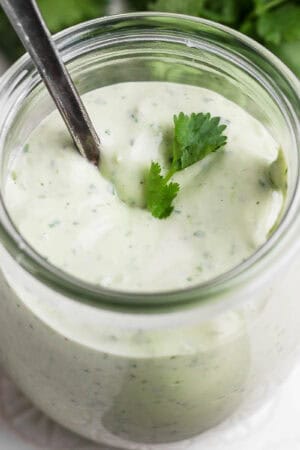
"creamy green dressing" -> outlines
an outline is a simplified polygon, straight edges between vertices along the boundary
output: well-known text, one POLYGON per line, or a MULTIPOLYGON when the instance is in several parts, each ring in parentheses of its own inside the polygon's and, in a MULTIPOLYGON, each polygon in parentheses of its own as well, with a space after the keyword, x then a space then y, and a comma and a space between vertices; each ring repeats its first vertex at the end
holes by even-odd
MULTIPOLYGON (((74 149, 64 125, 56 112, 51 114, 33 133, 13 162, 5 190, 6 205, 17 227, 33 247, 53 264, 82 279, 105 286, 130 291, 153 291, 186 287, 213 278, 240 263, 264 243, 281 216, 286 188, 286 163, 278 145, 262 125, 238 106, 212 91, 196 87, 167 83, 140 82, 114 85, 86 94, 83 98, 102 141, 101 171, 85 161, 74 149), (174 212, 165 220, 155 219, 143 206, 144 174, 153 159, 166 168, 167 137, 172 129, 173 115, 180 112, 209 112, 227 124, 228 143, 223 149, 174 176, 181 186, 174 212)), ((5 278, 1 281, 0 357, 12 378, 38 407, 65 426, 99 442, 130 450, 174 448, 170 442, 189 438, 217 424, 230 415, 247 396, 262 397, 261 387, 268 386, 290 345, 294 349, 294 339, 277 337, 283 333, 279 326, 285 313, 291 330, 290 308, 281 308, 281 299, 289 300, 284 284, 273 291, 260 289, 253 303, 211 316, 203 315, 202 304, 192 309, 170 309, 158 312, 106 310, 75 302, 16 272, 14 263, 9 259, 3 265, 5 278), (269 368, 265 379, 259 375, 266 364, 269 368), (282 344, 274 346, 277 338, 282 344)))
POLYGON ((6 203, 13 220, 22 234, 36 250, 56 266, 86 281, 106 287, 130 291, 155 291, 182 288, 208 280, 229 270, 247 258, 265 242, 283 207, 284 193, 272 183, 271 174, 282 177, 283 168, 271 166, 278 157, 278 145, 263 125, 238 106, 215 92, 198 87, 162 82, 136 82, 118 84, 101 88, 84 95, 83 99, 102 141, 101 170, 88 163, 76 152, 65 127, 57 112, 51 113, 32 134, 23 149, 14 160, 5 190, 6 203), (180 182, 181 190, 174 202, 174 212, 166 220, 155 219, 144 207, 144 175, 152 160, 158 161, 165 168, 167 164, 168 137, 172 132, 173 116, 181 111, 188 114, 192 112, 209 112, 214 116, 221 116, 221 122, 227 125, 226 134, 229 140, 224 148, 174 176, 174 181, 180 182))

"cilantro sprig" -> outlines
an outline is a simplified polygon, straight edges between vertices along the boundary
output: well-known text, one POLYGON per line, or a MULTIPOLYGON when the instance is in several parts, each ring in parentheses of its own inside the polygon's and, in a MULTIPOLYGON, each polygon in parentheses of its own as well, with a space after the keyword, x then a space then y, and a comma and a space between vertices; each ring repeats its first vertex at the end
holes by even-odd
MULTIPOLYGON (((299 0, 183 0, 144 0, 144 7, 154 11, 160 11, 173 12, 192 15, 223 23, 244 33, 259 41, 278 56, 300 77, 300 28, 299 24, 300 16, 300 5, 299 0)), ((137 9, 141 9, 139 5, 141 0, 130 0, 136 5, 137 9)))
POLYGON ((176 196, 180 188, 179 183, 169 182, 168 184, 168 176, 163 177, 161 174, 161 168, 158 162, 152 162, 146 181, 146 193, 147 209, 151 212, 153 216, 161 219, 169 216, 173 210, 172 202, 176 196))
POLYGON ((194 113, 187 115, 182 112, 177 116, 175 114, 173 118, 174 126, 174 133, 171 154, 171 164, 165 176, 162 175, 162 168, 158 162, 152 162, 149 171, 146 176, 145 185, 145 192, 147 209, 151 212, 153 216, 160 219, 168 217, 172 212, 174 208, 172 203, 180 189, 179 183, 170 182, 170 180, 176 172, 183 170, 204 158, 226 144, 227 138, 223 133, 227 126, 220 124, 220 117, 211 117, 210 113, 194 113))

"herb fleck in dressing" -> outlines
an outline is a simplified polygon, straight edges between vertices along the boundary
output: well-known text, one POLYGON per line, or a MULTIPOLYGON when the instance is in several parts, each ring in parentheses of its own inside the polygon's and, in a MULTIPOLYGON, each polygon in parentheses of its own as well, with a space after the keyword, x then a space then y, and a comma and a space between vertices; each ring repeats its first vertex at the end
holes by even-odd
POLYGON ((87 162, 75 151, 64 125, 56 112, 52 113, 31 135, 23 150, 15 160, 6 184, 5 196, 9 211, 19 230, 36 250, 56 266, 86 281, 107 287, 130 291, 151 291, 184 288, 210 279, 232 268, 251 255, 267 238, 269 232, 277 221, 283 206, 286 184, 285 163, 278 146, 263 125, 238 106, 216 93, 199 87, 160 82, 139 82, 108 86, 86 94, 83 98, 102 141, 101 171, 87 162), (180 184, 180 191, 173 202, 174 210, 168 218, 159 221, 143 208, 145 200, 145 172, 154 160, 166 167, 174 114, 181 113, 202 112, 221 117, 221 124, 226 124, 227 143, 222 149, 174 175, 172 180, 180 184))

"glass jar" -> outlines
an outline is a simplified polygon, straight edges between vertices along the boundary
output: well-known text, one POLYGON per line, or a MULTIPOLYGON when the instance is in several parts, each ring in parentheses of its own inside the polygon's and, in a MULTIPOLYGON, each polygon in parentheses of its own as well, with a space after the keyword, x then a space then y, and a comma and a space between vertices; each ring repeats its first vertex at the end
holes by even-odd
POLYGON ((10 162, 31 131, 55 108, 28 56, 23 57, 2 77, 0 85, 0 145, 1 155, 0 254, 1 276, 0 321, 0 360, 7 373, 36 406, 64 426, 95 441, 125 449, 155 449, 165 443, 168 450, 178 442, 198 435, 200 449, 202 433, 225 420, 230 430, 260 407, 288 374, 299 354, 300 332, 300 304, 298 296, 298 280, 300 271, 299 242, 299 166, 300 130, 299 83, 289 70, 273 55, 250 39, 220 25, 190 17, 155 13, 139 13, 100 19, 78 25, 57 35, 55 39, 81 94, 104 85, 127 81, 160 80, 190 84, 210 88, 237 103, 263 123, 284 150, 288 163, 289 184, 285 211, 280 225, 267 242, 250 258, 229 272, 206 283, 185 290, 148 294, 118 292, 87 284, 52 266, 32 249, 15 228, 6 210, 3 189, 10 162))

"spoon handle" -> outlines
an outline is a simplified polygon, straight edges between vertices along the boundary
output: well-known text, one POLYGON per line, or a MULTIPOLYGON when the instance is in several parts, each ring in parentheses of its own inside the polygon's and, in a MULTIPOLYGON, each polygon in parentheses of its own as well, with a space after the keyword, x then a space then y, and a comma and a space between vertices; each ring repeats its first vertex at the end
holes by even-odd
POLYGON ((63 63, 54 45, 49 31, 34 0, 0 0, 0 3, 3 8, 16 32, 35 64, 67 126, 76 146, 80 153, 90 161, 97 165, 99 164, 100 154, 100 141, 77 91, 70 76, 63 63))

